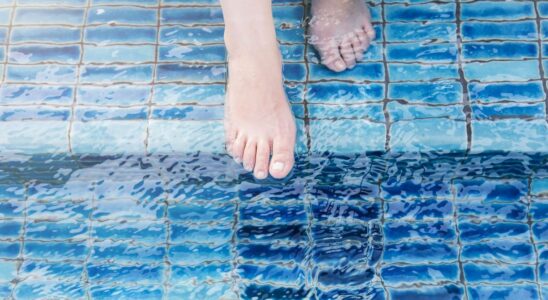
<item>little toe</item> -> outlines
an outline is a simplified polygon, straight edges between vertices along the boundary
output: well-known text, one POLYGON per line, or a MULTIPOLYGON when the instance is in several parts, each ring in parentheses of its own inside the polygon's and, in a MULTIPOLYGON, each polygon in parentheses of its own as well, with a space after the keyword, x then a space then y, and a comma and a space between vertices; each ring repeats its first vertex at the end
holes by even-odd
POLYGON ((270 174, 275 178, 280 179, 286 177, 291 170, 293 166, 294 162, 294 142, 289 139, 279 138, 274 140, 273 145, 272 158, 270 164, 270 174))
POLYGON ((356 64, 356 58, 354 50, 352 46, 352 39, 349 38, 344 40, 340 47, 341 55, 348 69, 349 68, 353 68, 356 64))
POLYGON ((268 175, 268 170, 270 154, 270 144, 266 141, 259 141, 257 144, 255 163, 254 170, 254 176, 258 179, 265 179, 268 175))
POLYGON ((368 36, 364 30, 360 29, 361 30, 357 30, 356 34, 361 44, 363 51, 367 50, 370 44, 370 40, 368 36))
POLYGON ((253 171, 255 165, 256 153, 257 143, 253 141, 247 141, 243 156, 243 165, 245 170, 249 171, 253 171))
POLYGON ((246 143, 246 136, 241 134, 238 134, 232 145, 231 150, 230 152, 233 158, 237 163, 241 163, 246 143))
POLYGON ((317 48, 320 54, 322 63, 331 70, 337 72, 344 71, 347 67, 343 59, 340 54, 339 46, 333 42, 321 46, 317 48))
POLYGON ((368 37, 370 41, 374 40, 376 37, 376 33, 374 28, 370 22, 366 22, 363 27, 364 30, 368 37))

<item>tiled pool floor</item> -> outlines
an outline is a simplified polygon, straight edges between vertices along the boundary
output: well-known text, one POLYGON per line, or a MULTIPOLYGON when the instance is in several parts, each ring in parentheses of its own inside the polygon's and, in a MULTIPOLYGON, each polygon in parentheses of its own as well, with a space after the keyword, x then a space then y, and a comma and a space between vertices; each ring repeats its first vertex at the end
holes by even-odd
POLYGON ((348 72, 336 74, 324 69, 304 37, 307 3, 300 0, 274 0, 274 11, 283 58, 286 89, 298 122, 297 167, 286 181, 256 181, 223 153, 223 98, 226 82, 226 62, 221 11, 216 0, 0 0, 0 299, 382 299, 548 299, 548 135, 547 131, 548 1, 436 1, 404 0, 370 1, 370 6, 378 38, 360 64, 348 72))

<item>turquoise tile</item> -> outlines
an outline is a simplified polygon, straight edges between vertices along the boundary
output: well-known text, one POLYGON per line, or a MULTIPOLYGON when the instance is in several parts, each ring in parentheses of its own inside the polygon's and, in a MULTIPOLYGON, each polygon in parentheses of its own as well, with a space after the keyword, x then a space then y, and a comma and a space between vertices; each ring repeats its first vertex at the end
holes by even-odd
POLYGON ((439 44, 427 45, 411 43, 407 43, 405 44, 389 44, 386 48, 386 58, 390 61, 404 61, 427 62, 455 62, 456 60, 458 51, 456 45, 452 44, 439 44))
POLYGON ((528 60, 526 61, 502 61, 480 62, 475 62, 465 63, 463 67, 465 77, 469 80, 478 80, 483 82, 498 81, 526 81, 540 78, 538 62, 537 60, 528 60))
POLYGON ((224 65, 197 65, 175 64, 160 64, 157 66, 156 79, 159 82, 173 82, 196 83, 220 83, 225 81, 226 69, 224 65))
POLYGON ((157 19, 157 11, 154 9, 142 8, 127 6, 112 7, 108 6, 95 6, 87 11, 87 24, 116 24, 118 25, 123 24, 146 25, 152 25, 156 26, 158 22, 157 19))
POLYGON ((517 119, 508 119, 510 120, 486 121, 482 121, 472 122, 472 149, 474 152, 487 151, 495 151, 502 150, 507 151, 530 152, 540 152, 548 150, 548 147, 545 142, 547 138, 547 126, 545 120, 536 120, 528 121, 517 119))
POLYGON ((521 104, 517 105, 515 104, 511 105, 505 104, 483 104, 479 105, 475 104, 472 105, 472 115, 476 120, 499 118, 507 118, 544 119, 546 115, 546 108, 544 103, 538 103, 534 104, 521 104))
POLYGON ((356 118, 360 118, 370 120, 374 122, 385 122, 383 107, 380 103, 376 104, 370 103, 372 104, 358 105, 340 105, 308 104, 308 117, 315 119, 335 119, 356 118))
POLYGON ((467 60, 482 59, 490 59, 494 58, 501 59, 513 59, 534 58, 538 57, 539 53, 538 45, 536 43, 508 42, 493 42, 489 43, 467 43, 463 44, 463 58, 467 60))
POLYGON ((531 188, 531 193, 534 195, 547 195, 548 193, 548 178, 533 178, 531 188))
POLYGON ((158 60, 162 62, 170 61, 177 62, 189 62, 220 63, 224 63, 226 60, 226 51, 224 45, 191 46, 159 46, 158 60))
POLYGON ((167 104, 220 104, 224 103, 225 93, 225 86, 221 84, 210 84, 206 85, 196 84, 189 85, 173 84, 157 84, 154 88, 154 93, 152 99, 153 103, 162 105, 167 104))
POLYGON ((76 99, 77 103, 87 105, 110 106, 142 105, 148 102, 151 92, 151 88, 148 86, 124 85, 117 85, 115 86, 102 87, 94 86, 82 86, 78 88, 76 99))
POLYGON ((103 45, 123 43, 126 44, 134 44, 141 45, 144 43, 154 44, 156 42, 157 30, 153 27, 140 27, 118 26, 110 26, 100 25, 102 26, 90 27, 86 27, 84 34, 84 41, 88 43, 93 43, 103 45))
POLYGON ((79 62, 80 60, 81 51, 80 46, 36 46, 11 46, 9 51, 9 62, 21 64, 28 64, 44 62, 74 64, 79 62))
POLYGON ((309 80, 313 81, 324 80, 350 80, 359 82, 368 81, 383 81, 385 76, 384 73, 384 68, 382 63, 365 63, 358 63, 355 67, 350 70, 343 72, 338 73, 330 70, 323 65, 313 64, 309 64, 310 73, 309 80))
POLYGON ((129 65, 130 66, 124 65, 114 66, 110 65, 106 66, 97 66, 89 65, 80 69, 80 83, 113 83, 117 82, 124 83, 147 83, 152 81, 153 69, 153 65, 139 65, 135 66, 129 65))
POLYGON ((420 4, 408 6, 406 5, 385 5, 385 14, 386 20, 390 22, 395 21, 430 21, 434 20, 438 21, 449 20, 454 20, 456 8, 455 4, 427 4, 420 4))
POLYGON ((81 29, 77 28, 50 26, 46 28, 37 26, 26 26, 22 27, 14 27, 11 32, 10 39, 11 43, 39 42, 71 43, 78 43, 81 39, 81 29))
POLYGON ((15 12, 14 20, 14 24, 19 25, 34 25, 53 24, 74 25, 76 26, 84 24, 84 8, 44 8, 18 7, 15 12))
POLYGON ((385 147, 386 129, 385 124, 379 123, 374 123, 363 120, 315 120, 309 124, 311 139, 311 152, 316 153, 330 152, 341 153, 365 153, 369 151, 384 151, 385 147), (338 134, 344 132, 348 134, 338 134))
POLYGON ((466 150, 467 145, 466 136, 466 123, 462 121, 458 121, 445 119, 425 119, 423 120, 404 121, 393 123, 391 127, 390 148, 394 152, 415 151, 447 151, 466 150))
POLYGON ((51 64, 44 64, 40 65, 8 65, 6 73, 6 82, 23 83, 35 83, 70 84, 76 83, 76 73, 77 69, 76 66, 59 65, 51 64))

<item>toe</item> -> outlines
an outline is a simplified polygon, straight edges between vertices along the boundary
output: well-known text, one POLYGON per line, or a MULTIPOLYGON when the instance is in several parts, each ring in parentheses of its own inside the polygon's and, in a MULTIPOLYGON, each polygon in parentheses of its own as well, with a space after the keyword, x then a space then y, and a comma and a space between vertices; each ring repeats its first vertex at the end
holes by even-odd
POLYGON ((333 71, 338 72, 344 71, 346 69, 346 65, 341 55, 339 50, 339 46, 333 41, 332 42, 324 44, 318 47, 318 51, 320 52, 321 59, 323 64, 327 67, 333 71))
POLYGON ((352 42, 353 38, 346 38, 341 44, 340 49, 341 55, 348 69, 349 68, 353 68, 356 64, 356 59, 354 50, 352 46, 352 42))
POLYGON ((243 156, 243 165, 246 171, 253 171, 255 165, 256 153, 257 143, 253 141, 247 141, 243 156))
POLYGON ((363 27, 364 30, 370 40, 371 41, 375 39, 376 35, 376 34, 375 30, 370 22, 366 22, 363 27))
POLYGON ((356 34, 361 44, 362 48, 364 51, 369 47, 370 41, 370 40, 368 36, 364 30, 357 30, 356 34))
POLYGON ((268 170, 270 154, 270 144, 266 141, 259 141, 257 144, 255 163, 254 170, 254 176, 258 179, 265 179, 268 174, 268 170))
POLYGON ((272 158, 270 164, 270 174, 275 178, 280 179, 286 177, 291 170, 293 166, 294 162, 294 141, 287 139, 278 138, 274 140, 273 145, 272 158))
POLYGON ((246 139, 245 135, 239 134, 234 141, 232 145, 231 150, 230 152, 234 160, 239 163, 243 160, 242 159, 246 143, 246 139))
POLYGON ((364 50, 362 42, 356 37, 356 39, 352 41, 352 46, 355 56, 356 61, 359 61, 363 59, 363 54, 364 50))

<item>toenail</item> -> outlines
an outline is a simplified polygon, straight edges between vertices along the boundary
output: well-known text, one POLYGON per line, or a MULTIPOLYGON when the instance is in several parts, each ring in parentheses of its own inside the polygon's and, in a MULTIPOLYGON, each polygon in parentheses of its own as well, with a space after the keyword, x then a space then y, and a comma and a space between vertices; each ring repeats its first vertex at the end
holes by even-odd
POLYGON ((246 164, 244 164, 244 169, 247 171, 252 171, 253 169, 254 168, 250 165, 246 164))
POLYGON ((275 171, 281 171, 283 170, 285 165, 284 164, 283 162, 275 162, 272 167, 272 170, 275 171))
POLYGON ((241 158, 237 157, 234 157, 235 162, 239 163, 238 164, 242 162, 241 158))
POLYGON ((266 175, 264 171, 258 171, 257 174, 257 178, 262 179, 266 177, 266 175))

